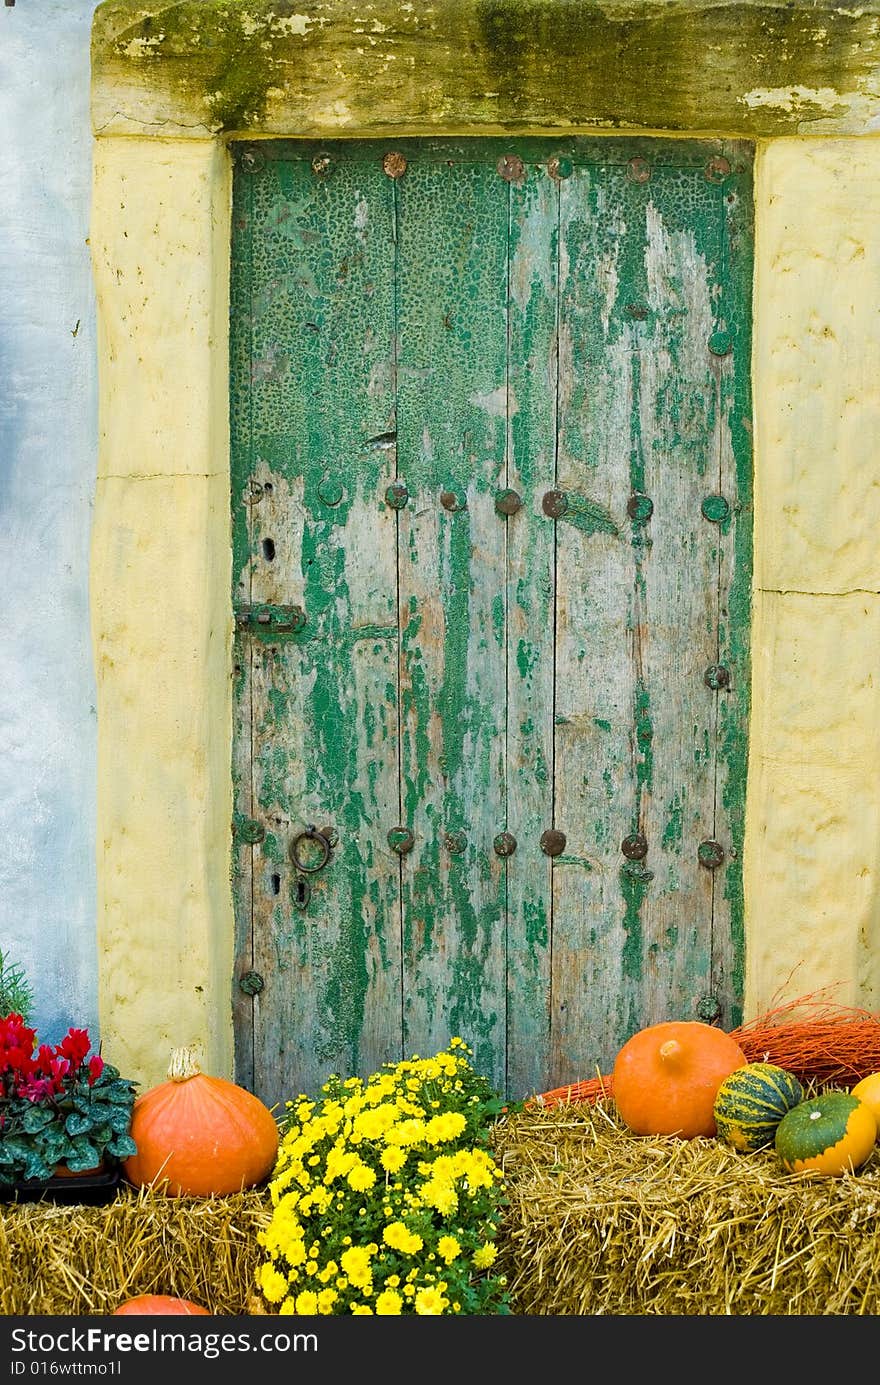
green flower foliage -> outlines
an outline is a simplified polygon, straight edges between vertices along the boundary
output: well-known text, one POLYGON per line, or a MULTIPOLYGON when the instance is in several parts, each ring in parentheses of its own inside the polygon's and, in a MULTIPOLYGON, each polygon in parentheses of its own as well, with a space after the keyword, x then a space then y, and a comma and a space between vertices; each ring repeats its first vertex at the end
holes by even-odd
POLYGON ((34 1001, 33 990, 24 968, 10 961, 0 948, 0 1016, 16 1013, 22 1016, 24 1020, 28 1020, 32 1012, 34 1001))
POLYGON ((288 1104, 280 1123, 281 1143, 270 1186, 273 1211, 270 1225, 257 1237, 267 1253, 257 1272, 258 1287, 271 1311, 284 1315, 510 1314, 505 1278, 494 1272, 496 1237, 505 1201, 503 1176, 490 1151, 487 1134, 507 1104, 470 1065, 471 1052, 461 1039, 453 1037, 448 1048, 432 1057, 388 1064, 368 1079, 331 1077, 317 1102, 303 1095, 288 1104))

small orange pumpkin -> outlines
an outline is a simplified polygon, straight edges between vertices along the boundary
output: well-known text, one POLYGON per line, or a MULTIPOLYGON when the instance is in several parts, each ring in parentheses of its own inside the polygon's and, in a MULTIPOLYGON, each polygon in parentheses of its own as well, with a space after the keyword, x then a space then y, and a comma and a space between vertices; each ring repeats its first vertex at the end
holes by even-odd
POLYGON ((211 1315, 210 1310, 190 1300, 169 1295, 153 1294, 144 1294, 126 1300, 115 1309, 112 1315, 211 1315))
POLYGON ((633 1133, 641 1135, 674 1135, 685 1139, 716 1134, 714 1103, 721 1083, 733 1071, 747 1062, 744 1052, 733 1038, 724 1031, 699 1021, 667 1021, 648 1026, 634 1033, 618 1052, 612 1072, 613 1096, 620 1116, 633 1133))
POLYGON ((253 1093, 227 1079, 203 1074, 190 1049, 173 1050, 166 1080, 135 1098, 129 1132, 137 1147, 137 1153, 123 1161, 123 1175, 135 1187, 151 1184, 173 1196, 185 1195, 198 1197, 236 1193, 264 1182, 273 1169, 279 1145, 279 1128, 269 1108, 253 1093))

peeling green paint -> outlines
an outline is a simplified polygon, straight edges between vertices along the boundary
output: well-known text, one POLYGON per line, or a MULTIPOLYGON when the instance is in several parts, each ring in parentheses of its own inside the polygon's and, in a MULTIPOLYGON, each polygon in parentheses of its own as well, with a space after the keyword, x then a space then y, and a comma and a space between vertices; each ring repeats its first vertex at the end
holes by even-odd
MULTIPOLYGON (((705 175, 707 148, 570 139, 571 176, 555 185, 546 176, 547 140, 518 139, 530 169, 521 187, 497 177, 498 144, 490 141, 394 141, 409 162, 404 179, 387 179, 374 144, 265 144, 262 164, 236 174, 236 196, 248 213, 234 240, 232 368, 234 599, 237 604, 302 602, 308 639, 237 634, 236 736, 253 735, 252 784, 236 769, 237 812, 274 814, 280 825, 256 855, 285 876, 284 898, 296 904, 288 844, 301 823, 331 824, 340 836, 330 864, 316 876, 306 918, 260 900, 267 876, 242 877, 236 909, 254 909, 248 945, 264 947, 260 919, 270 920, 278 968, 303 980, 277 1010, 319 1064, 371 1065, 383 1045, 401 1052, 463 1032, 497 1080, 551 1084, 585 1032, 610 1051, 650 1003, 708 988, 729 915, 700 906, 686 837, 705 832, 706 789, 719 765, 717 816, 736 842, 742 826, 749 572, 750 463, 740 456, 728 529, 700 518, 699 499, 718 483, 698 480, 713 427, 749 400, 737 353, 706 366, 681 324, 704 288, 720 320, 747 304, 747 275, 729 282, 717 258, 727 202, 705 175), (736 671, 735 688, 716 705, 700 677, 681 694, 676 641, 713 642, 704 662, 724 657, 736 671), (694 739, 692 776, 670 781, 670 690, 694 739), (564 408, 551 373, 558 318, 572 347, 564 408), (570 489, 569 525, 546 523, 539 496, 557 483, 570 489), (649 822, 649 857, 620 866, 622 838, 649 822), (504 520, 491 499, 506 482, 528 499, 520 514, 504 520), (671 947, 670 913, 678 893, 698 921, 671 947), (537 844, 547 825, 561 826, 568 850, 551 865, 537 844), (635 520, 626 500, 652 479, 654 512, 635 520), (628 160, 654 159, 647 189, 628 176, 628 160), (398 826, 413 832, 412 850, 395 857, 387 842, 398 826), (491 845, 503 829, 517 835, 516 854, 502 860, 491 845), (310 158, 329 150, 332 176, 315 176, 310 158), (651 354, 669 362, 673 381, 644 366, 651 354), (408 491, 400 509, 384 500, 392 482, 408 491), (256 504, 247 488, 260 477, 272 486, 256 504), (649 260, 659 302, 646 311, 649 260), (722 562, 735 574, 731 593, 721 593, 722 562), (439 499, 445 492, 468 500, 452 512, 439 499), (718 408, 707 397, 714 369, 720 382, 718 408)), ((741 986, 741 889, 736 845, 723 874, 733 939, 720 970, 741 986)))
POLYGON ((518 641, 516 657, 520 676, 524 679, 528 678, 533 668, 540 658, 540 649, 529 641, 522 638, 518 641))
POLYGON ((492 607, 492 615, 493 631, 499 646, 503 646, 506 632, 506 616, 504 598, 500 593, 494 597, 492 607))
POLYGON ((618 875, 624 904, 623 924, 625 939, 620 957, 622 975, 635 982, 641 978, 644 952, 641 913, 653 873, 636 862, 627 862, 618 875))
POLYGON ((539 898, 525 902, 523 908, 523 919, 525 927, 525 940, 527 948, 532 952, 547 947, 549 940, 549 922, 545 899, 539 898))
POLYGON ((676 793, 667 807, 667 818, 662 837, 663 846, 668 849, 674 849, 680 846, 683 834, 683 806, 681 794, 676 793))
POLYGON ((636 681, 634 697, 634 718, 636 742, 639 754, 636 764, 636 781, 640 794, 643 789, 650 791, 653 785, 653 740, 654 732, 651 714, 651 702, 649 690, 641 681, 636 681))

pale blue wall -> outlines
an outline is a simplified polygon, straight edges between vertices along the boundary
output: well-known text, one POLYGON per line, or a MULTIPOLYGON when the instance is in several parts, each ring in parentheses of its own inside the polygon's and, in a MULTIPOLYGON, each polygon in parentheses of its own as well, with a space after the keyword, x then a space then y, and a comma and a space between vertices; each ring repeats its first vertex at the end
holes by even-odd
POLYGON ((0 948, 26 967, 36 994, 35 1020, 44 1039, 56 1040, 70 1023, 87 1026, 97 1042, 95 910, 95 702, 88 611, 88 555, 97 441, 95 315, 87 238, 92 154, 88 109, 90 27, 96 0, 16 0, 15 6, 0 5, 0 575, 0 948))

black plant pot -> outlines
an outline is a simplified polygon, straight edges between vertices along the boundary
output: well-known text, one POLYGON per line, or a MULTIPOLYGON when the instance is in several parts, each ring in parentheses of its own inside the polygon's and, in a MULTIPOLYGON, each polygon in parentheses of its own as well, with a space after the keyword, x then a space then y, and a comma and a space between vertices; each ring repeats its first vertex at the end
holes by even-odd
POLYGON ((99 1172, 60 1176, 54 1176, 44 1180, 18 1180, 11 1184, 0 1184, 0 1202, 14 1203, 48 1201, 59 1203, 94 1205, 107 1203, 115 1198, 120 1182, 120 1169, 118 1165, 99 1172))

